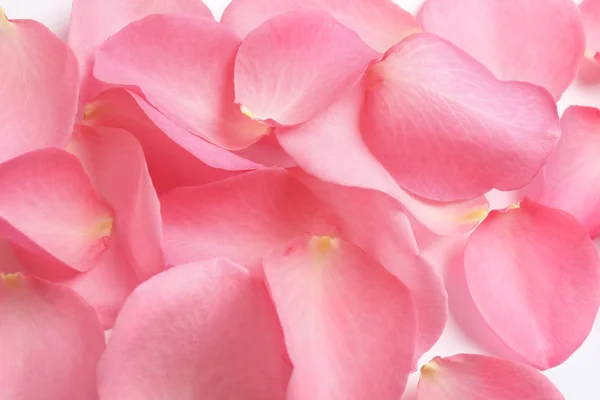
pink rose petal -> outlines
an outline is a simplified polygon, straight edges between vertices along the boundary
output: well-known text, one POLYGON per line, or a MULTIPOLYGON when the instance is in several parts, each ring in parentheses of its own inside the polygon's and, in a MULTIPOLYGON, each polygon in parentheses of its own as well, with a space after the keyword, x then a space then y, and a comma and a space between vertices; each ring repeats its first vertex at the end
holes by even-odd
POLYGON ((303 10, 282 14, 262 24, 248 35, 239 48, 235 63, 235 102, 240 104, 243 112, 252 118, 273 125, 294 125, 307 121, 336 101, 347 90, 359 81, 371 60, 377 57, 377 53, 368 47, 356 33, 342 25, 329 15, 321 11, 303 10))
POLYGON ((62 147, 67 141, 74 121, 77 108, 78 82, 78 68, 75 56, 68 46, 53 34, 44 26, 36 21, 22 20, 8 21, 0 8, 0 81, 2 85, 0 100, 0 136, 2 140, 0 151, 0 163, 29 151, 47 147, 62 147))
POLYGON ((94 310, 70 289, 35 279, 26 278, 19 274, 11 275, 0 274, 0 335, 4 343, 0 360, 0 393, 4 399, 35 400, 48 398, 62 399, 97 400, 96 380, 96 365, 105 347, 104 334, 94 310))
POLYGON ((322 0, 233 0, 224 11, 221 22, 229 27, 243 38, 263 23, 276 16, 291 11, 303 9, 326 11, 342 24, 359 34, 363 41, 377 51, 384 52, 405 37, 421 30, 419 24, 411 14, 389 0, 346 0, 342 1, 322 0))
POLYGON ((600 260, 594 245, 585 228, 568 213, 541 205, 525 199, 518 208, 502 211, 493 211, 475 231, 468 240, 465 251, 465 272, 469 290, 476 306, 486 322, 507 347, 539 369, 547 369, 561 364, 581 345, 590 332, 600 304, 600 260))
POLYGON ((560 136, 556 104, 546 91, 531 84, 499 81, 485 68, 458 48, 432 34, 417 34, 406 39, 389 51, 381 61, 372 66, 369 72, 369 87, 364 112, 364 137, 372 152, 403 188, 421 196, 442 201, 450 201, 478 197, 491 189, 512 190, 527 185, 538 172, 560 136))
POLYGON ((265 257, 264 266, 267 283, 281 321, 289 354, 294 367, 288 391, 288 398, 324 400, 349 399, 367 399, 396 400, 402 395, 412 364, 415 343, 416 321, 414 306, 410 293, 400 281, 360 249, 338 238, 314 237, 299 237, 284 250, 270 253, 265 257))
MULTIPOLYGON (((247 147, 269 132, 267 127, 246 117, 234 102, 233 72, 234 60, 240 41, 232 31, 211 19, 182 15, 167 14, 149 16, 128 26, 107 40, 96 54, 94 76, 102 82, 135 87, 144 95, 148 102, 174 122, 194 134, 227 149, 239 149, 247 147)), ((168 136, 189 134, 184 132, 167 132, 168 136)))
POLYGON ((144 283, 134 291, 123 308, 99 367, 99 391, 101 400, 153 400, 172 399, 183 400, 214 399, 283 400, 291 368, 288 364, 280 327, 264 286, 253 281, 247 271, 238 265, 223 259, 177 266, 166 271, 144 283))
POLYGON ((487 67, 501 80, 530 82, 548 89, 557 100, 574 79, 583 56, 585 40, 582 18, 573 0, 427 0, 420 11, 419 18, 425 31, 433 33, 449 40, 466 51, 487 67))
POLYGON ((437 357, 428 364, 422 368, 416 400, 543 400, 565 400, 562 395, 549 379, 533 368, 526 365, 498 358, 469 354, 461 354, 445 358, 437 357))

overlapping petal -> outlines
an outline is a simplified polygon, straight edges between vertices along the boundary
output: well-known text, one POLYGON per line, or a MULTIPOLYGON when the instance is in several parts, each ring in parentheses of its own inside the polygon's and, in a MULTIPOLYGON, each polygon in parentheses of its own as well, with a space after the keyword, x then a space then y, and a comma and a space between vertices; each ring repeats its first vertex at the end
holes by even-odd
POLYGON ((417 400, 518 400, 565 400, 562 395, 549 379, 533 368, 523 364, 497 358, 471 354, 460 354, 445 358, 436 357, 428 364, 422 368, 418 389, 417 400))
POLYGON ((44 26, 36 21, 26 20, 9 21, 0 8, 0 77, 2 85, 0 91, 0 136, 2 140, 0 151, 0 163, 26 152, 47 147, 60 147, 66 144, 74 121, 77 108, 78 84, 78 68, 75 56, 70 48, 44 26))
POLYGON ((294 367, 288 391, 288 398, 324 400, 373 398, 378 399, 398 399, 404 391, 407 377, 412 367, 416 330, 416 317, 410 291, 395 277, 360 249, 338 238, 307 236, 295 239, 286 249, 269 253, 264 259, 264 269, 267 283, 281 321, 289 354, 294 367))
POLYGON ((55 149, 43 149, 28 153, 0 164, 0 235, 29 251, 49 256, 78 271, 85 271, 93 267, 93 261, 105 251, 111 239, 114 217, 113 210, 97 193, 77 159, 63 150, 55 149))
POLYGON ((505 211, 493 211, 475 231, 468 240, 465 251, 465 272, 469 290, 476 306, 486 322, 507 347, 539 369, 546 369, 561 364, 581 345, 590 332, 600 304, 600 261, 596 249, 585 228, 566 212, 550 208, 525 199, 519 207, 505 211))
POLYGON ((483 66, 453 45, 431 34, 416 34, 404 40, 388 52, 382 60, 370 68, 368 88, 363 120, 364 138, 372 152, 402 187, 418 195, 440 201, 450 201, 478 197, 491 189, 512 190, 527 185, 538 172, 555 145, 560 135, 558 116, 554 100, 544 89, 525 83, 499 81, 483 66))
POLYGON ((99 367, 99 391, 101 400, 157 400, 166 398, 179 400, 216 399, 284 399, 291 368, 288 363, 280 326, 264 286, 254 281, 244 268, 225 259, 214 260, 178 266, 170 269, 144 283, 134 291, 123 308, 99 367))
POLYGON ((225 10, 220 21, 229 27, 243 38, 263 23, 276 16, 291 11, 305 9, 326 11, 338 21, 352 30, 358 33, 362 40, 374 49, 382 53, 405 37, 420 31, 420 27, 412 15, 404 10, 396 4, 388 0, 347 0, 343 1, 321 0, 232 0, 225 10))
POLYGON ((235 57, 240 40, 233 32, 211 19, 184 15, 152 15, 131 24, 107 40, 96 54, 94 76, 101 81, 113 84, 135 87, 144 96, 146 100, 176 124, 190 132, 167 132, 168 136, 194 134, 227 149, 239 149, 247 147, 269 132, 269 128, 245 116, 234 102, 233 70, 235 57))
POLYGON ((300 10, 286 13, 269 20, 252 31, 241 44, 235 62, 235 102, 240 104, 243 112, 252 118, 275 126, 299 124, 308 120, 331 105, 360 80, 370 61, 379 55, 366 45, 356 33, 342 25, 325 12, 312 10, 300 10))
POLYGON ((4 344, 0 361, 0 393, 5 399, 37 400, 43 398, 97 400, 96 375, 96 365, 105 347, 104 334, 94 310, 70 289, 31 278, 26 278, 19 274, 0 274, 0 335, 3 339, 4 344))
POLYGON ((566 110, 561 119, 562 136, 555 151, 551 155, 543 170, 541 192, 538 201, 547 206, 567 211, 581 222, 588 230, 592 237, 600 236, 600 165, 597 158, 600 153, 600 110, 594 108, 574 106, 566 110))
POLYGON ((557 101, 575 77, 584 53, 585 38, 582 18, 573 0, 530 0, 526 1, 514 0, 426 0, 419 14, 419 19, 425 31, 433 33, 449 40, 466 51, 487 67, 500 79, 504 80, 529 82, 547 88, 557 101))

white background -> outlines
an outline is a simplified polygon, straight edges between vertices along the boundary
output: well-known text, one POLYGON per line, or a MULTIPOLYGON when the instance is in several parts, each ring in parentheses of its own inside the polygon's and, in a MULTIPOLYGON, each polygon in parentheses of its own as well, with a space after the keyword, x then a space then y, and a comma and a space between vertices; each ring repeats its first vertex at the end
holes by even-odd
MULTIPOLYGON (((545 373, 562 392, 567 400, 600 400, 600 368, 598 364, 600 357, 600 317, 585 344, 565 363, 545 373)), ((5 9, 7 16, 11 19, 28 18, 35 19, 44 23, 59 36, 66 38, 71 4, 71 0, 0 0, 0 6, 5 9)), ((458 353, 487 353, 484 349, 464 334, 456 322, 451 318, 445 333, 438 344, 422 358, 421 363, 425 363, 435 356, 448 356, 458 353)), ((593 106, 600 106, 600 87, 581 87, 574 85, 564 95, 559 105, 561 112, 568 106, 573 104, 593 106)), ((229 0, 204 0, 217 18, 221 15, 229 0)), ((394 0, 408 11, 416 12, 423 0, 394 0)), ((414 374, 411 378, 411 386, 402 400, 413 400, 414 386, 418 379, 418 374, 414 374)))

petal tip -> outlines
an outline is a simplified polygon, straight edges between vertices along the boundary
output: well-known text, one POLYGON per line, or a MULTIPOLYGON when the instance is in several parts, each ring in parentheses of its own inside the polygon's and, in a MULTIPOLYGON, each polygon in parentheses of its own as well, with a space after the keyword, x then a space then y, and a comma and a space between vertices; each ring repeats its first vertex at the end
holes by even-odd
POLYGON ((314 236, 310 241, 310 247, 317 256, 323 256, 329 254, 331 251, 336 249, 339 245, 339 239, 328 236, 314 236))
POLYGON ((4 10, 1 6, 0 8, 0 29, 5 28, 12 28, 13 23, 8 19, 4 10))
POLYGON ((438 372, 439 368, 439 361, 442 359, 439 357, 434 357, 430 362, 426 364, 421 367, 420 372, 421 377, 430 377, 434 375, 438 372))

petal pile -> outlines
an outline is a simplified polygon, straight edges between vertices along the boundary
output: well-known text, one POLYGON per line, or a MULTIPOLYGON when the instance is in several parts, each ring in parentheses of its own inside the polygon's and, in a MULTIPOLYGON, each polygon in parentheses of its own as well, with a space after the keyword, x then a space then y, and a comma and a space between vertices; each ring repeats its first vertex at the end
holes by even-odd
POLYGON ((586 0, 578 7, 570 0, 425 0, 416 16, 389 0, 229 0, 221 13, 199 0, 73 0, 67 44, 36 20, 10 20, 0 8, 0 334, 5 342, 0 363, 1 400, 240 400, 562 400, 565 396, 540 371, 562 365, 585 343, 600 310, 600 257, 594 241, 600 236, 600 110, 587 106, 557 107, 563 93, 597 61, 600 1, 586 0), (444 342, 460 347, 452 335, 457 327, 486 355, 460 354, 420 364, 430 354, 449 354, 444 342))

